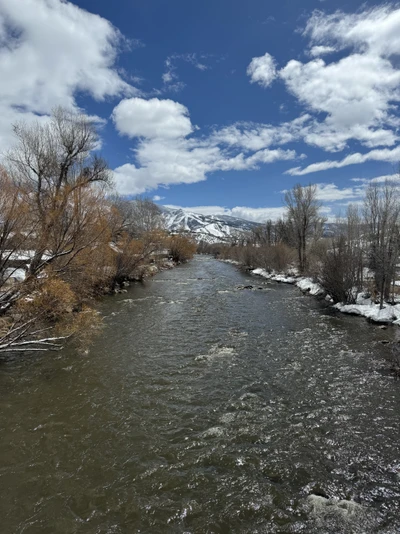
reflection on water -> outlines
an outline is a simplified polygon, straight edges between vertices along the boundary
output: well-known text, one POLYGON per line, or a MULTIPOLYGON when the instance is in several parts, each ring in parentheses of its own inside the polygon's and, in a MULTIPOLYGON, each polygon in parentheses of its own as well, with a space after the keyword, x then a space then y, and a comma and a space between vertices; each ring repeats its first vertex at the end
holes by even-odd
POLYGON ((399 383, 380 370, 389 349, 378 342, 396 335, 396 329, 382 331, 358 318, 335 316, 313 299, 302 295, 295 287, 273 284, 266 285, 208 257, 197 257, 191 264, 163 273, 145 284, 131 288, 128 294, 106 299, 102 305, 106 327, 87 357, 77 355, 70 349, 54 356, 44 355, 4 362, 0 366, 0 496, 1 532, 30 534, 119 533, 395 533, 400 531, 399 383), (250 284, 269 291, 236 289, 250 284))

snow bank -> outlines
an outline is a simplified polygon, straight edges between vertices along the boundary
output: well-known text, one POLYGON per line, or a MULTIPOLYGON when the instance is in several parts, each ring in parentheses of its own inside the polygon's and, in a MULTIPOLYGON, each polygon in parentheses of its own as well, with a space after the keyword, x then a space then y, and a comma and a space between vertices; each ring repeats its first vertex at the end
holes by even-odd
POLYGON ((14 279, 19 282, 23 282, 26 278, 26 272, 24 269, 20 268, 6 268, 4 272, 4 279, 7 279, 6 280, 10 278, 14 279))
POLYGON ((279 274, 273 276, 273 280, 284 283, 293 284, 296 282, 296 278, 295 278, 291 276, 283 275, 279 275, 279 274))
POLYGON ((378 304, 352 304, 344 305, 339 303, 333 307, 344 313, 361 316, 364 317, 373 322, 384 324, 394 323, 395 324, 400 324, 400 306, 398 305, 393 306, 388 304, 386 304, 382 310, 378 304))
POLYGON ((251 273, 255 275, 261 276, 265 278, 270 279, 271 278, 271 274, 269 273, 264 269, 260 268, 257 268, 251 271, 251 273))
POLYGON ((314 282, 311 278, 301 277, 292 276, 284 274, 278 274, 274 272, 270 273, 264 269, 258 268, 250 272, 255 275, 261 276, 267 279, 274 281, 283 283, 294 284, 298 287, 304 292, 308 292, 312 295, 316 296, 323 295, 325 292, 319 284, 314 282))
POLYGON ((301 278, 296 282, 296 286, 300 288, 303 291, 308 291, 311 295, 318 296, 325 294, 324 290, 319 284, 314 282, 311 278, 301 278))
MULTIPOLYGON (((16 252, 8 251, 4 251, 3 256, 7 258, 7 261, 22 261, 27 262, 31 261, 34 257, 37 251, 33 250, 26 250, 24 251, 14 251, 16 252)), ((53 257, 47 252, 42 255, 42 259, 47 260, 51 259, 53 257)))
POLYGON ((270 273, 264 269, 260 268, 258 268, 250 272, 253 274, 260 276, 264 278, 283 283, 294 284, 296 283, 297 279, 297 278, 273 272, 270 273))
POLYGON ((241 265, 239 261, 228 259, 223 259, 220 261, 227 263, 235 265, 241 265))

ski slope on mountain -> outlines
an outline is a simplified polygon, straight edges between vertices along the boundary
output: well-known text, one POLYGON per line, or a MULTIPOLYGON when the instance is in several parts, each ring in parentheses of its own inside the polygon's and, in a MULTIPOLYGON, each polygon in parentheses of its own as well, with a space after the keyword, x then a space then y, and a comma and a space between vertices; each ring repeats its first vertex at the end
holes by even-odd
POLYGON ((180 209, 175 209, 164 207, 161 207, 166 223, 167 229, 172 232, 178 232, 182 231, 192 234, 197 242, 204 241, 208 243, 226 242, 243 232, 249 231, 258 226, 258 223, 248 221, 243 219, 225 215, 204 215, 180 209))

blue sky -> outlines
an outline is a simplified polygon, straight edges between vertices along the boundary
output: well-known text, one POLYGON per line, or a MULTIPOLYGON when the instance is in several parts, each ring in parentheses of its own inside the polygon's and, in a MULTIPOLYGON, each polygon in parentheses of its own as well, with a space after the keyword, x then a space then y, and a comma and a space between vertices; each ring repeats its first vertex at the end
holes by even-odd
POLYGON ((0 0, 0 150, 6 150, 13 142, 11 125, 18 121, 45 120, 55 105, 83 110, 101 123, 102 153, 114 172, 116 187, 122 195, 148 194, 159 203, 190 208, 205 213, 226 213, 260 221, 282 215, 283 191, 298 183, 315 183, 327 217, 344 211, 348 202, 359 202, 370 179, 380 181, 394 173, 400 159, 399 123, 400 79, 400 5, 350 1, 269 2, 258 0, 205 0, 198 2, 183 0, 82 0, 71 2, 56 0, 0 0))

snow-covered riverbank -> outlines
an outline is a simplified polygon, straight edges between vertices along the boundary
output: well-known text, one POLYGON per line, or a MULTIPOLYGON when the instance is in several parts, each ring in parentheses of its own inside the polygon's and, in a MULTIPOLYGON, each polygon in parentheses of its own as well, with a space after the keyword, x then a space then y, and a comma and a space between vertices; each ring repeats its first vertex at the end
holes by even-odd
MULTIPOLYGON (((379 305, 371 302, 370 298, 365 298, 364 293, 358 293, 355 304, 343 304, 339 303, 332 306, 342 313, 361 316, 373 322, 383 324, 396 324, 400 326, 400 304, 392 305, 386 302, 382 310, 379 305)), ((310 278, 297 276, 293 274, 284 274, 270 273, 261 267, 250 271, 253 274, 273 281, 295 285, 303 291, 315 296, 321 296, 326 295, 325 298, 330 301, 329 295, 327 295, 322 286, 315 282, 310 278)))
POLYGON ((295 276, 294 274, 278 274, 274 272, 270 273, 264 269, 258 268, 251 271, 252 274, 260 276, 264 278, 283 283, 293 284, 300 288, 303 292, 308 292, 312 295, 317 296, 321 296, 325 294, 325 292, 321 286, 313 281, 311 278, 295 276))

